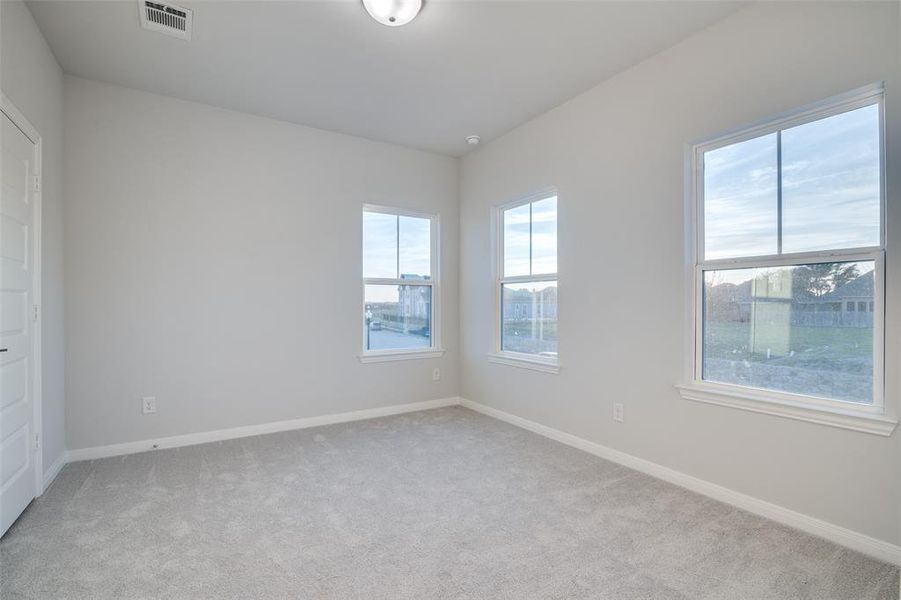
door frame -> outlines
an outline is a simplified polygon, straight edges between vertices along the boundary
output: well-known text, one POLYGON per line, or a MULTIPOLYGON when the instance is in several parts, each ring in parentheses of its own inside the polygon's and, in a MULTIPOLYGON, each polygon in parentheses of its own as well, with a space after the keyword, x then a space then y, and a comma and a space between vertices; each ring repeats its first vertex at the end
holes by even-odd
POLYGON ((35 469, 35 497, 41 496, 45 489, 43 462, 42 395, 42 340, 41 336, 42 324, 41 311, 43 307, 41 300, 41 225, 43 180, 42 157, 42 138, 38 131, 0 89, 0 109, 11 121, 34 145, 34 172, 35 180, 32 184, 33 203, 31 251, 32 261, 32 311, 38 311, 29 315, 32 327, 32 342, 31 346, 32 374, 31 387, 35 438, 29 441, 32 449, 35 469))

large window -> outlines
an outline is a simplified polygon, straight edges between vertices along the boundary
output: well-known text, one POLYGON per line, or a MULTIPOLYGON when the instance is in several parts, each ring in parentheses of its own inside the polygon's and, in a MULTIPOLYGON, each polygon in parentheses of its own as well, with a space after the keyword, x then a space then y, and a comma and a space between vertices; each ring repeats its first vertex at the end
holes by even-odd
POLYGON ((363 342, 364 358, 431 356, 438 350, 436 312, 437 294, 437 218, 388 208, 366 206, 363 212, 363 342))
POLYGON ((543 364, 554 371, 557 361, 557 197, 552 192, 498 208, 498 319, 496 358, 543 364))
POLYGON ((741 398, 825 410, 879 414, 883 412, 883 240, 884 174, 881 89, 874 89, 818 106, 769 124, 697 146, 693 152, 696 199, 694 387, 741 398))

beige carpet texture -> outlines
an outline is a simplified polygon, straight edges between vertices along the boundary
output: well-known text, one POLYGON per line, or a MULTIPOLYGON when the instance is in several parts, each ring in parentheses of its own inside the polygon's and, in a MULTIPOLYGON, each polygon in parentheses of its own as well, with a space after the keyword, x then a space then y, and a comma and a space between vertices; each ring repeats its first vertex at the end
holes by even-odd
POLYGON ((460 407, 454 407, 67 465, 44 496, 33 503, 0 543, 0 598, 5 599, 273 599, 398 600, 581 599, 898 600, 898 568, 460 407))

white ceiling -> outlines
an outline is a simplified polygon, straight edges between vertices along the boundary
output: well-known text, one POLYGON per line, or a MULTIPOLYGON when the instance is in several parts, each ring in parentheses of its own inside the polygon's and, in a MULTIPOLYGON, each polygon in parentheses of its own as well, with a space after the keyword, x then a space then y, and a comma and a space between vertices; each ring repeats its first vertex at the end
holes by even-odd
POLYGON ((117 2, 41 0, 28 5, 63 69, 70 74, 297 123, 457 156, 468 149, 463 137, 475 133, 487 141, 741 8, 739 2, 623 1, 493 1, 427 0, 420 16, 406 27, 388 28, 372 20, 357 0, 274 2, 213 1, 175 2, 194 10, 194 40, 185 42, 139 28, 137 1, 121 0, 117 2))

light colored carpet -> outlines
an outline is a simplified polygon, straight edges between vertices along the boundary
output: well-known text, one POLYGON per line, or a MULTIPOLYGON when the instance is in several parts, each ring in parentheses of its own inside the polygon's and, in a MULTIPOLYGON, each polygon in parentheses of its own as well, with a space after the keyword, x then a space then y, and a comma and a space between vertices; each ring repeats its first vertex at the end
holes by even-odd
POLYGON ((49 491, 31 506, 0 543, 0 596, 5 600, 25 598, 332 599, 348 600, 527 599, 898 599, 898 569, 462 408, 455 407, 372 420, 67 465, 49 491))

